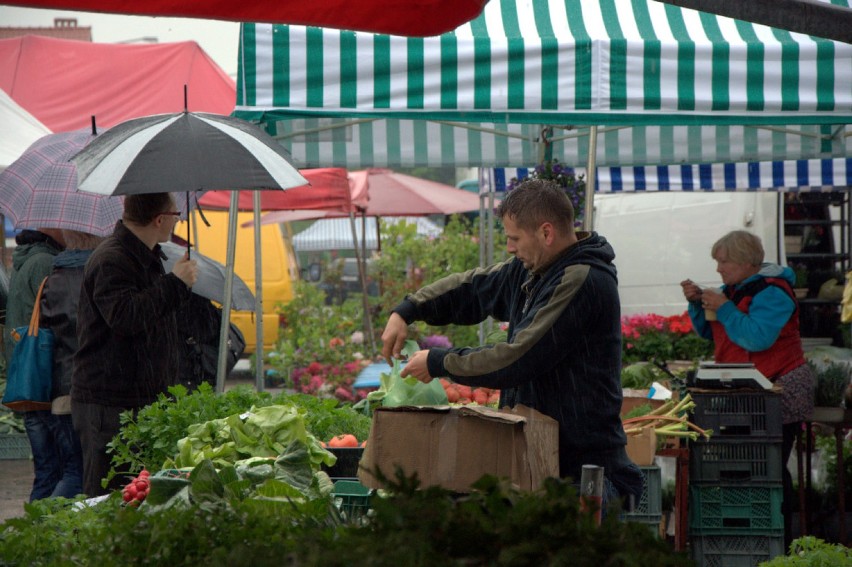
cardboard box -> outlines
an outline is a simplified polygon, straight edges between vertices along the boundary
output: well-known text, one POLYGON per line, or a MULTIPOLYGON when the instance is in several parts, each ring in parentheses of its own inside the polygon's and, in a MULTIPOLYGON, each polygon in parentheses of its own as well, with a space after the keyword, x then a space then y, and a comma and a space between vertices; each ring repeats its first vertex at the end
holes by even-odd
POLYGON ((628 456, 637 466, 648 466, 654 464, 654 459, 657 447, 657 441, 655 432, 651 426, 643 429, 641 433, 627 436, 627 444, 626 448, 628 456))
POLYGON ((651 406, 652 410, 656 409, 664 404, 664 400, 656 400, 648 397, 650 390, 646 389, 623 389, 623 400, 620 415, 623 417, 628 414, 634 409, 647 404, 651 406))
POLYGON ((470 485, 486 474, 508 478, 521 489, 533 490, 539 487, 545 478, 559 476, 558 441, 558 425, 555 420, 527 407, 517 406, 513 409, 497 410, 480 406, 407 406, 390 408, 384 407, 374 410, 369 440, 359 467, 358 477, 363 484, 372 488, 383 488, 372 472, 378 468, 386 478, 395 478, 396 467, 400 467, 407 477, 416 473, 423 487, 438 485, 457 492, 470 492, 470 485))

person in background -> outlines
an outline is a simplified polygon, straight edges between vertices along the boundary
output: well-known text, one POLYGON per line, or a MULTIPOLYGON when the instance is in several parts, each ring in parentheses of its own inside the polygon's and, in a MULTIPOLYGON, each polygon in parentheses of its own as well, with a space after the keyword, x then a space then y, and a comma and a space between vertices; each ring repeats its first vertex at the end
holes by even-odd
POLYGON ((714 341, 714 362, 719 363, 751 362, 768 380, 781 387, 782 439, 782 476, 784 496, 785 537, 791 541, 791 504, 793 500, 792 476, 786 465, 790 456, 797 431, 801 430, 802 422, 808 420, 813 412, 815 377, 804 356, 799 331, 799 308, 792 286, 796 279, 792 268, 764 262, 764 250, 760 238, 746 231, 739 230, 728 233, 712 245, 711 254, 724 284, 719 292, 701 288, 689 279, 680 283, 688 304, 688 311, 697 334, 714 341), (715 314, 715 320, 708 320, 706 313, 715 314))
MULTIPOLYGON (((9 288, 4 335, 5 355, 8 367, 14 347, 10 332, 15 328, 28 325, 35 305, 35 299, 42 281, 51 273, 54 257, 64 249, 62 230, 46 228, 35 230, 24 230, 16 236, 16 246, 13 252, 13 264, 9 288)), ((24 422, 33 457, 34 477, 30 501, 50 497, 61 478, 59 452, 54 429, 55 422, 49 409, 23 412, 24 422)))
POLYGON ((91 234, 64 229, 62 233, 66 248, 53 259, 53 272, 48 276, 41 301, 40 327, 53 330, 55 339, 54 350, 52 400, 52 416, 54 437, 58 451, 60 478, 51 495, 70 498, 82 493, 83 464, 81 444, 72 424, 70 394, 74 355, 77 349, 77 311, 85 264, 94 249, 104 239, 91 234))
POLYGON ((514 258, 491 266, 447 276, 411 294, 393 309, 382 336, 384 359, 398 358, 408 334, 408 325, 417 320, 433 325, 476 324, 490 316, 509 323, 506 342, 478 347, 450 348, 433 347, 413 354, 405 365, 401 376, 413 376, 424 383, 441 376, 472 387, 501 389, 500 407, 524 404, 558 421, 560 476, 580 481, 582 464, 602 466, 605 472, 604 503, 630 495, 638 499, 642 494, 643 474, 628 457, 620 413, 622 403, 620 306, 613 249, 605 238, 593 232, 574 233, 574 207, 560 186, 548 180, 529 180, 510 191, 497 210, 505 229, 508 251, 514 258))
POLYGON ((197 277, 197 263, 186 256, 176 262, 170 274, 164 271, 159 243, 168 240, 179 217, 174 198, 169 192, 125 196, 123 218, 89 258, 84 271, 78 312, 77 335, 79 346, 74 358, 71 392, 72 421, 83 448, 84 493, 91 498, 121 487, 122 479, 114 477, 105 489, 101 484, 111 468, 106 446, 120 430, 119 415, 125 411, 135 411, 151 403, 170 386, 178 383, 179 344, 176 317, 177 309, 188 299, 197 277))

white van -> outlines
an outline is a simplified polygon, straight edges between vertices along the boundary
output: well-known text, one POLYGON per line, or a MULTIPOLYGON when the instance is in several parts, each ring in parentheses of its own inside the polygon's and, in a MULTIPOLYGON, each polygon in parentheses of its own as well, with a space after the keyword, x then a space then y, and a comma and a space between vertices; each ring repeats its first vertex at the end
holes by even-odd
POLYGON ((762 239, 766 254, 766 261, 785 263, 783 255, 783 212, 778 192, 632 192, 595 195, 593 228, 611 243, 615 251, 622 311, 622 315, 649 313, 668 315, 683 313, 687 308, 679 282, 688 278, 703 286, 720 286, 721 281, 710 253, 713 243, 729 231, 739 229, 751 231, 762 239))

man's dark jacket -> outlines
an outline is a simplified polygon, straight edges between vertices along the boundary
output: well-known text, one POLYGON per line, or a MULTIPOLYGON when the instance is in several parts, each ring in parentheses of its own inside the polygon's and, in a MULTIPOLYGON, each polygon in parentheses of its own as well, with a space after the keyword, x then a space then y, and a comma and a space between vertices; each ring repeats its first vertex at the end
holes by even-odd
POLYGON ((79 348, 75 356, 71 395, 73 401, 128 408, 137 408, 150 404, 171 385, 177 383, 179 347, 175 312, 189 294, 189 288, 173 274, 164 275, 159 245, 151 250, 119 221, 113 234, 100 244, 86 264, 80 298, 77 329, 79 348))
POLYGON ((501 406, 523 404, 554 418, 559 424, 560 474, 579 481, 582 464, 604 465, 607 475, 620 491, 635 492, 638 473, 626 455, 626 440, 621 421, 621 342, 620 309, 613 248, 597 233, 578 233, 580 240, 537 274, 530 273, 518 259, 446 277, 414 293, 394 309, 408 324, 419 319, 431 325, 477 324, 489 316, 509 323, 507 342, 475 348, 430 348, 427 365, 431 377, 448 377, 463 385, 501 389, 501 406), (621 480, 616 472, 628 468, 621 480))

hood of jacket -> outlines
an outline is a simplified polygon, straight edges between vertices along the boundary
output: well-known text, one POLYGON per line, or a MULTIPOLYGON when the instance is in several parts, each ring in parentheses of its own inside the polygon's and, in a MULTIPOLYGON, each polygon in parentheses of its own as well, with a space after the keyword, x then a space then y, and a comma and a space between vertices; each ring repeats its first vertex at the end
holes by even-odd
POLYGON ((54 256, 60 251, 47 241, 38 241, 22 244, 18 244, 15 248, 12 255, 12 264, 15 271, 21 270, 25 262, 32 256, 37 254, 44 253, 54 256))
POLYGON ((788 266, 783 266, 772 263, 762 263, 757 275, 763 277, 781 278, 787 281, 791 287, 794 287, 796 280, 795 272, 788 266))
POLYGON ((615 258, 615 251, 604 237, 595 232, 577 232, 578 242, 567 249, 543 270, 546 272, 557 265, 561 269, 568 265, 580 264, 589 265, 610 274, 613 278, 617 279, 617 271, 613 262, 615 258))

